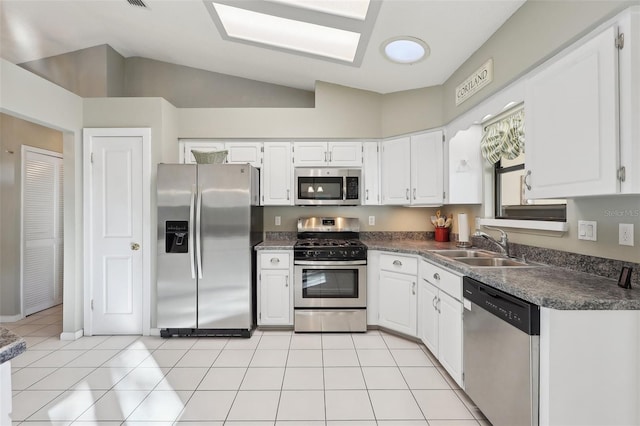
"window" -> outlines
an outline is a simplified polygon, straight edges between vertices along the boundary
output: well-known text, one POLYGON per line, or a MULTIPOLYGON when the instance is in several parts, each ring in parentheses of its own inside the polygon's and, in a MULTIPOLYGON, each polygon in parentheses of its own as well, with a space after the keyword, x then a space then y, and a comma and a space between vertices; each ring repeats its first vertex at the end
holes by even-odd
POLYGON ((553 199, 549 200, 531 200, 526 197, 525 146, 524 111, 522 104, 483 124, 483 135, 481 145, 483 157, 489 162, 494 164, 494 192, 495 196, 494 215, 495 219, 505 219, 551 221, 566 222, 566 200, 553 199))

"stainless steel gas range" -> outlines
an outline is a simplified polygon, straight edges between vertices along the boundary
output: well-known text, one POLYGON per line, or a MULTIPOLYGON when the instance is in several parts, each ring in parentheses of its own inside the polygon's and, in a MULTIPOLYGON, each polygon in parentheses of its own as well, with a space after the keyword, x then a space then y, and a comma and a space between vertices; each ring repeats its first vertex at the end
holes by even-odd
POLYGON ((298 219, 298 238, 294 248, 294 331, 299 332, 365 332, 367 328, 366 321, 366 278, 367 248, 359 239, 359 219, 338 217, 310 217, 298 219))

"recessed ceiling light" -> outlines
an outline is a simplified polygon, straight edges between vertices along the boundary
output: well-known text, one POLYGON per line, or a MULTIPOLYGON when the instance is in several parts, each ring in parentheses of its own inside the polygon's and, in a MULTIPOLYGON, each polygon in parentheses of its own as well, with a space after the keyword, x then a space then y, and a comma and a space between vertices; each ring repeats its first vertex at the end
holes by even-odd
POLYGON ((393 62, 403 64, 413 64, 419 62, 429 56, 430 52, 429 46, 423 41, 415 37, 404 36, 392 38, 386 41, 382 44, 381 49, 386 58, 393 62))

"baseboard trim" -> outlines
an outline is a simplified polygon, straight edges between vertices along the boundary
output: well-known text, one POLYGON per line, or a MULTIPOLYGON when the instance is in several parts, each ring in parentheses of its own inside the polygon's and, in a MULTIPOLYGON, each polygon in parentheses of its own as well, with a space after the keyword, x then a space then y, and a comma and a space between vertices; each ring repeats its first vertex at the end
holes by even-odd
POLYGON ((0 323, 9 323, 16 322, 24 318, 21 314, 16 314, 18 315, 0 315, 0 323))
POLYGON ((150 327, 148 336, 160 336, 160 329, 158 328, 151 328, 150 327))
POLYGON ((71 341, 76 340, 83 336, 84 334, 83 329, 81 329, 75 332, 65 332, 61 333, 60 338, 60 340, 67 341, 71 341))

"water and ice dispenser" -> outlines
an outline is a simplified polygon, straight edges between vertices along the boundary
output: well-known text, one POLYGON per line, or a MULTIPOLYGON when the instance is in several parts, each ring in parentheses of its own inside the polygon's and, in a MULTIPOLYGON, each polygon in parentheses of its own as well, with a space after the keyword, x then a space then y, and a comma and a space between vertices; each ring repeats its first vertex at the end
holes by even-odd
POLYGON ((189 224, 188 221, 165 221, 165 253, 188 253, 189 224))

